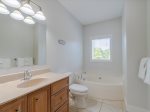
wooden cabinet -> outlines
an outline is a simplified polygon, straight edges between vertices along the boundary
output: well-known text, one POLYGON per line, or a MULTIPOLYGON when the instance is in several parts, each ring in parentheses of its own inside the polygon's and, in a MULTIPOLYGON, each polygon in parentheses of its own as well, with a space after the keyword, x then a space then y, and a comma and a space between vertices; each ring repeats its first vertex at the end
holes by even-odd
POLYGON ((65 79, 58 81, 48 86, 42 88, 27 95, 23 97, 15 99, 15 100, 10 102, 3 105, 0 105, 0 112, 69 112, 69 78, 65 78, 65 79))
POLYGON ((43 88, 28 95, 28 112, 48 112, 49 109, 47 108, 50 106, 49 101, 49 96, 48 98, 49 94, 49 87, 45 87, 47 88, 43 88))
POLYGON ((64 78, 66 79, 63 79, 52 84, 51 85, 51 93, 52 95, 56 93, 69 85, 69 78, 64 78))
POLYGON ((0 106, 0 112, 27 112, 27 97, 25 96, 26 97, 19 98, 15 100, 4 105, 0 106))
POLYGON ((59 111, 61 112, 60 110, 62 109, 65 111, 61 111, 64 112, 69 112, 69 109, 65 109, 66 107, 70 107, 68 106, 64 107, 62 106, 66 103, 67 104, 69 104, 69 78, 67 78, 56 82, 51 85, 51 112, 58 112, 56 111, 60 112, 59 111))
POLYGON ((52 112, 54 112, 66 102, 68 101, 68 88, 67 87, 57 93, 51 97, 51 108, 52 112))
POLYGON ((56 111, 57 112, 69 112, 69 103, 67 101, 63 106, 56 111))

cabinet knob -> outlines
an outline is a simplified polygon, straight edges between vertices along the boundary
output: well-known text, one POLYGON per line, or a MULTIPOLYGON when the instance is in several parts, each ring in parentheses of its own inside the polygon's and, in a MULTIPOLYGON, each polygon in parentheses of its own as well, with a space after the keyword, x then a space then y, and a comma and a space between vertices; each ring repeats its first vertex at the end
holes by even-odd
POLYGON ((38 101, 40 99, 37 98, 34 100, 38 101))
POLYGON ((17 112, 21 112, 22 111, 18 109, 14 110, 17 112))

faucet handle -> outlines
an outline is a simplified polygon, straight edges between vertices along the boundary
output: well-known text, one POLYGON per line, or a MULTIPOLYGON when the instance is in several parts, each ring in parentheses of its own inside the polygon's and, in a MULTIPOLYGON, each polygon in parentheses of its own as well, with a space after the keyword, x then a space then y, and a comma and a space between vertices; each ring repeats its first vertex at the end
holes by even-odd
POLYGON ((28 69, 27 72, 27 73, 31 78, 32 75, 31 70, 28 69))
POLYGON ((31 70, 26 69, 25 71, 24 69, 24 80, 27 80, 31 78, 32 76, 31 70))

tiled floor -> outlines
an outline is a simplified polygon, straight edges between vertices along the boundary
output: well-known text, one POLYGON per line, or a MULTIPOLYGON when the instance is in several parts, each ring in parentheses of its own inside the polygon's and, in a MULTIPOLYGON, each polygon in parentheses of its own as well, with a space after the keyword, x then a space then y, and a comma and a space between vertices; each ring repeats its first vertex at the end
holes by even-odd
POLYGON ((124 112, 123 105, 123 101, 112 101, 100 100, 98 101, 89 99, 88 101, 88 105, 86 109, 78 109, 73 106, 74 105, 72 100, 71 102, 70 107, 70 112, 124 112))

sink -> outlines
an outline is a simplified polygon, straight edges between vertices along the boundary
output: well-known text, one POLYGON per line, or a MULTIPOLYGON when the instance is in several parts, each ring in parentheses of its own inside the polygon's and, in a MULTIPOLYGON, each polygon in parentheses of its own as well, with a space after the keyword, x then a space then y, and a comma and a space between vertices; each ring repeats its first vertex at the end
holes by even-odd
POLYGON ((47 78, 36 78, 38 79, 33 79, 25 81, 17 85, 18 88, 25 88, 34 86, 39 84, 42 83, 42 82, 47 80, 47 78))

